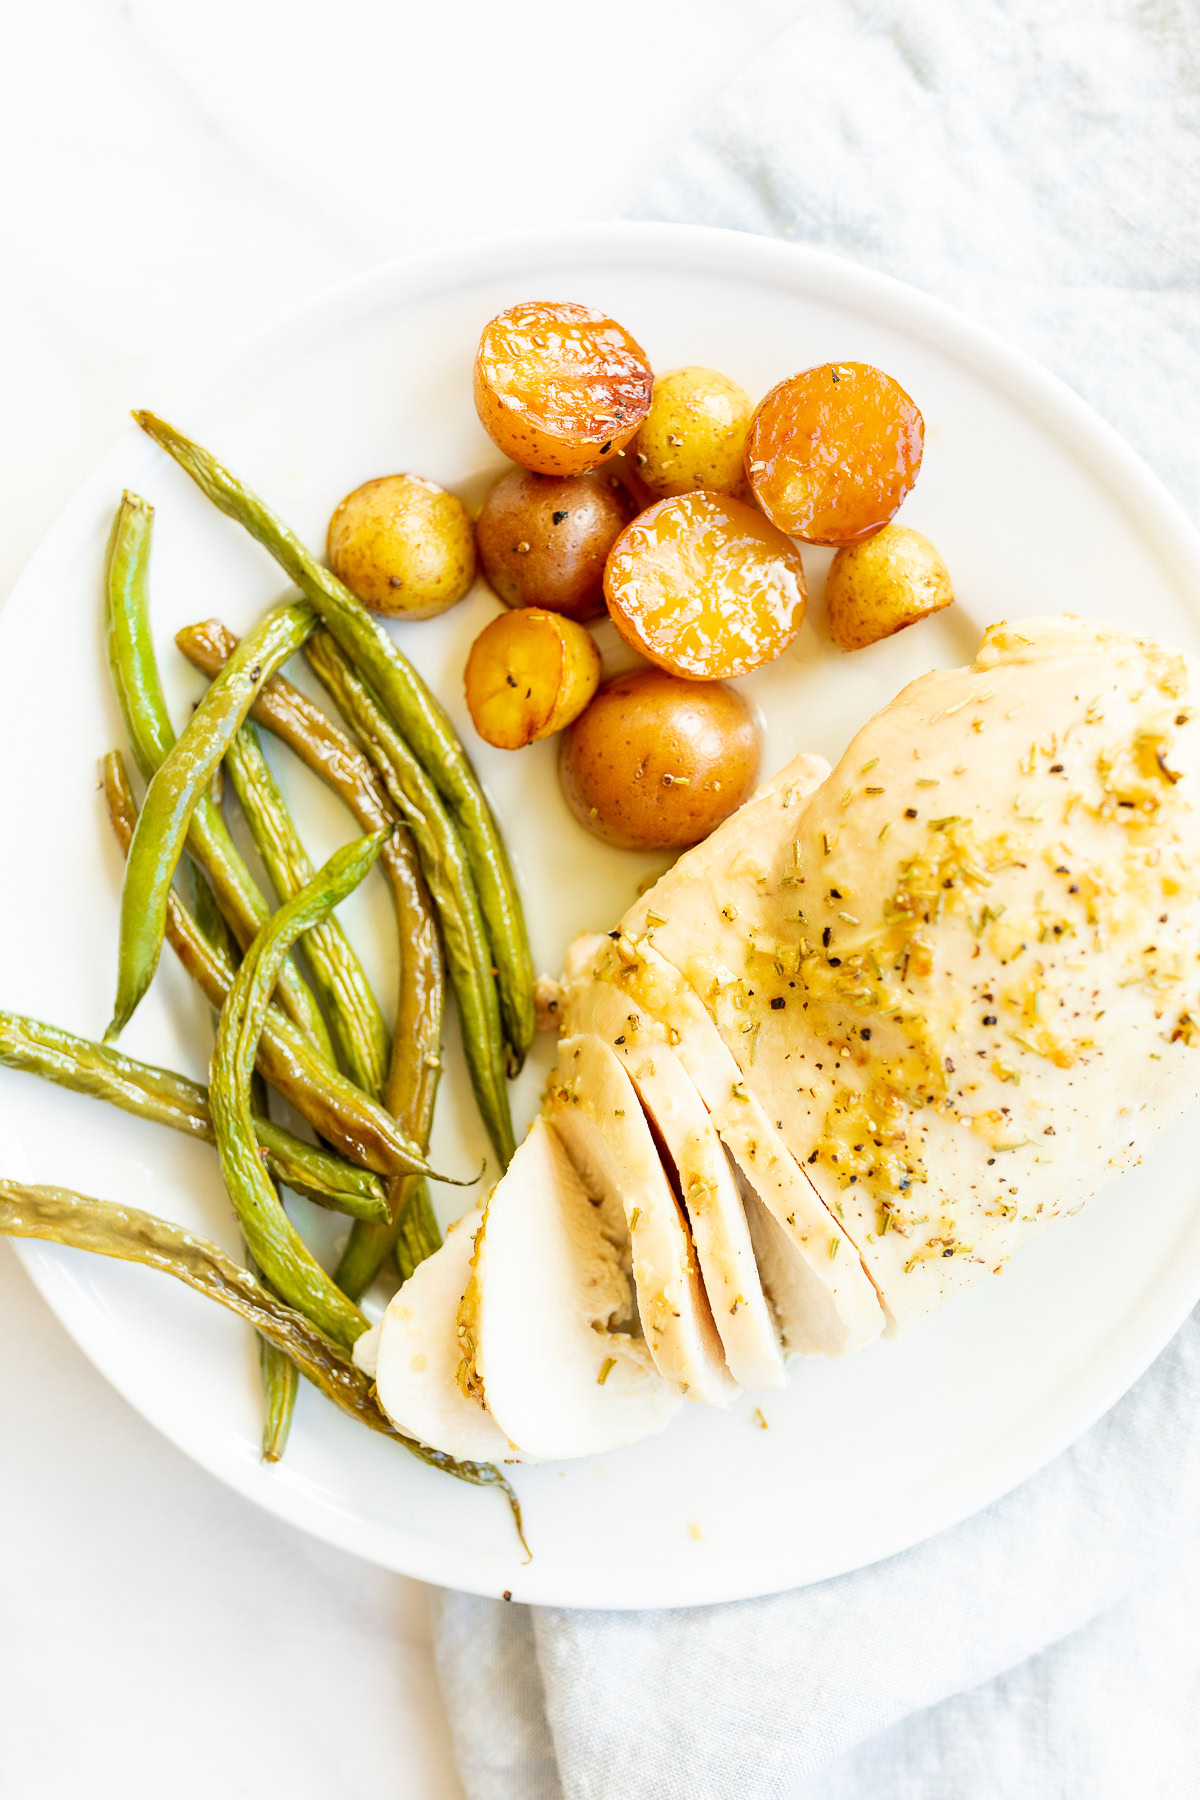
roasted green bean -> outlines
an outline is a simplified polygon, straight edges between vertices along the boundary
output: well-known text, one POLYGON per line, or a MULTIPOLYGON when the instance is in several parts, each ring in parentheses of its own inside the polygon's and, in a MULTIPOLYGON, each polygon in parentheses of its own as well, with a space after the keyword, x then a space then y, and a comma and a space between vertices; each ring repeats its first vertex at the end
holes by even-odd
MULTIPOLYGON (((0 1010, 0 1065, 33 1074, 70 1090, 104 1100, 132 1114, 209 1143, 215 1142, 207 1089, 175 1072, 137 1061, 110 1046, 98 1044, 41 1021, 0 1010)), ((384 1186, 379 1177, 327 1151, 303 1142, 257 1109, 253 1123, 265 1165, 275 1178, 309 1199, 359 1220, 386 1224, 390 1217, 384 1186)))
MULTIPOLYGON (((258 1061, 265 1080, 347 1159, 386 1177, 406 1173, 419 1161, 425 1174, 433 1173, 386 1111, 359 1090, 319 1055, 310 1041, 278 1008, 268 1011, 258 1061)), ((212 947, 174 892, 168 898, 167 937, 183 965, 216 1010, 221 1008, 235 975, 230 962, 212 947)), ((119 753, 111 752, 104 760, 104 789, 114 831, 123 848, 128 849, 138 814, 119 753)))
POLYGON ((491 945, 513 1072, 520 1067, 534 1034, 533 970, 521 906, 508 856, 494 818, 473 769, 445 711, 384 630, 378 626, 348 588, 318 562, 289 529, 263 503, 207 452, 148 411, 134 413, 137 423, 178 462, 219 508, 243 525, 273 555, 313 605, 345 651, 375 687, 390 718, 417 755, 456 820, 476 882, 491 945))
MULTIPOLYGON (((165 703, 149 626, 148 581, 153 509, 141 498, 126 492, 116 516, 109 547, 105 588, 105 635, 112 681, 138 768, 146 781, 150 782, 177 743, 165 703)), ((269 915, 270 907, 234 845, 215 797, 205 792, 198 801, 188 830, 187 845, 194 862, 207 872, 219 892, 219 903, 243 949, 269 915)), ((324 1049, 333 1054, 318 1007, 292 963, 281 971, 279 998, 291 1017, 324 1049)))
POLYGON ((377 699, 328 632, 319 631, 309 644, 309 662, 360 738, 411 834, 441 923, 447 963, 461 1018, 463 1046, 476 1099, 502 1167, 511 1159, 515 1146, 505 1075, 500 1016, 487 936, 470 869, 457 833, 429 778, 388 720, 377 699))
POLYGON ((378 832, 340 849, 299 893, 283 905, 247 951, 221 1012, 211 1070, 210 1100, 223 1176, 251 1251, 273 1288, 333 1337, 349 1347, 365 1327, 364 1317, 317 1263, 293 1227, 258 1156, 250 1104, 251 1079, 278 966, 300 934, 325 917, 361 882, 379 854, 386 833, 378 832))
MULTIPOLYGON (((299 1372, 296 1364, 273 1339, 257 1330, 260 1383, 263 1401, 263 1424, 261 1440, 261 1457, 264 1462, 275 1463, 282 1459, 290 1433, 298 1387, 299 1372)), ((247 1273, 261 1284, 263 1277, 244 1238, 247 1273)))
POLYGON ((48 1241, 161 1270, 231 1310, 281 1349, 310 1381, 345 1412, 375 1431, 396 1441, 424 1462, 470 1484, 498 1488, 507 1498, 522 1545, 526 1549, 517 1497, 504 1476, 492 1464, 458 1461, 399 1434, 377 1403, 371 1382, 336 1342, 238 1266, 216 1244, 146 1212, 51 1187, 26 1185, 0 1178, 0 1234, 48 1241))
POLYGON ((158 960, 165 930, 168 897, 196 805, 205 798, 214 771, 249 710, 258 686, 306 640, 314 625, 314 611, 302 602, 274 608, 250 633, 211 688, 150 782, 129 853, 122 892, 117 997, 113 1017, 105 1034, 107 1042, 119 1036, 148 988, 158 960))
MULTIPOLYGON (((392 887, 401 952, 400 987, 386 1102, 409 1136, 426 1149, 441 1064, 441 1027, 444 984, 441 947, 429 900, 408 833, 399 829, 390 837, 380 858, 392 887)), ((261 691, 251 715, 285 743, 342 798, 364 832, 377 829, 397 816, 376 773, 364 754, 318 706, 281 676, 275 676, 261 691)), ((438 1247, 440 1236, 424 1185, 402 1177, 392 1187, 393 1221, 387 1228, 356 1222, 334 1277, 355 1300, 367 1288, 393 1248, 400 1249, 408 1270, 438 1247)), ((189 660, 210 676, 218 671, 238 641, 218 620, 182 630, 175 640, 189 660)))
MULTIPOLYGON (((316 991, 325 1008, 332 1039, 344 1068, 354 1082, 375 1100, 382 1098, 390 1051, 390 1036, 364 970, 340 923, 332 917, 305 934, 304 946, 316 991)), ((253 838, 280 899, 289 898, 312 879, 313 867, 294 827, 287 805, 264 755, 253 725, 245 724, 231 743, 224 760, 253 838)))

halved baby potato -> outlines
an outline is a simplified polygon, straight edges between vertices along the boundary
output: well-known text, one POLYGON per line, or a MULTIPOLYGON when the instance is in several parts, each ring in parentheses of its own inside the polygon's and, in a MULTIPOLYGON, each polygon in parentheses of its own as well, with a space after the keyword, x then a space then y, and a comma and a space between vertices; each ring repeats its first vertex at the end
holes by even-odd
POLYGON ((574 303, 529 302, 506 309, 484 327, 474 368, 474 397, 481 424, 504 454, 527 469, 550 475, 574 475, 594 469, 626 446, 647 414, 654 380, 644 351, 619 323, 598 310, 574 303))
POLYGON ((609 612, 619 633, 634 650, 669 673, 694 681, 726 680, 743 675, 778 658, 800 629, 806 610, 806 585, 800 553, 790 539, 755 509, 725 494, 699 490, 661 500, 638 516, 619 537, 608 557, 604 585, 609 612))
POLYGON ((525 607, 496 617, 477 637, 468 656, 464 681, 467 705, 480 737, 497 748, 516 750, 565 728, 582 712, 597 690, 602 664, 595 643, 582 625, 557 613, 525 607))
POLYGON ((746 472, 756 501, 780 530, 809 543, 836 546, 855 543, 889 522, 916 480, 923 454, 924 425, 921 413, 908 394, 890 375, 870 365, 852 362, 820 365, 783 380, 765 396, 754 414, 746 440, 746 472))
POLYGON ((826 579, 826 607, 831 634, 841 649, 849 651, 875 644, 953 603, 954 593, 949 571, 931 540, 912 529, 891 523, 864 541, 840 550, 834 558, 826 579))

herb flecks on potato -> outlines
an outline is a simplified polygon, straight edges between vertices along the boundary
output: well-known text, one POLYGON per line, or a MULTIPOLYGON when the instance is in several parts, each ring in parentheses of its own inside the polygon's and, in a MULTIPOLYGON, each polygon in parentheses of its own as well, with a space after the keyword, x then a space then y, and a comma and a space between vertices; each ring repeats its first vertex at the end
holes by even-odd
POLYGON ((475 403, 482 425, 503 453, 526 468, 543 474, 570 475, 593 470, 625 447, 647 414, 654 379, 643 350, 621 325, 603 313, 575 303, 531 302, 511 307, 491 320, 482 333, 474 370, 475 403))
POLYGON ((537 606, 581 621, 604 613, 603 574, 608 552, 634 513, 634 505, 616 476, 604 471, 569 477, 544 476, 516 467, 500 477, 487 496, 477 523, 477 545, 485 576, 501 600, 510 607, 537 606))
POLYGON ((332 570, 366 607, 380 614, 418 619, 434 617, 460 601, 470 589, 475 575, 475 549, 471 519, 461 499, 422 476, 400 473, 368 481, 345 497, 334 511, 328 531, 327 554, 332 570))
POLYGON ((713 369, 690 366, 669 371, 656 378, 649 413, 631 444, 637 474, 654 497, 665 497, 703 489, 739 496, 745 492, 744 447, 753 404, 739 385, 713 369))
POLYGON ((588 631, 575 621, 548 611, 524 607, 493 619, 477 637, 469 653, 464 681, 468 709, 480 737, 496 747, 513 751, 565 728, 587 706, 598 686, 601 666, 599 653, 588 631))
POLYGON ((861 543, 839 550, 828 572, 825 592, 828 623, 835 642, 846 651, 862 648, 892 635, 953 603, 954 593, 948 569, 933 543, 916 530, 891 523, 861 543))
POLYGON ((782 530, 809 543, 834 546, 851 544, 878 530, 891 519, 916 480, 922 459, 924 428, 921 412, 894 379, 869 364, 826 363, 788 378, 771 390, 756 409, 746 441, 746 471, 753 495, 768 517, 782 530))
POLYGON ((570 810, 589 831, 612 845, 638 849, 683 849, 705 838, 749 796, 757 779, 761 754, 759 730, 747 705, 735 691, 721 684, 684 681, 656 669, 643 669, 618 676, 604 685, 562 739, 559 775, 570 810))

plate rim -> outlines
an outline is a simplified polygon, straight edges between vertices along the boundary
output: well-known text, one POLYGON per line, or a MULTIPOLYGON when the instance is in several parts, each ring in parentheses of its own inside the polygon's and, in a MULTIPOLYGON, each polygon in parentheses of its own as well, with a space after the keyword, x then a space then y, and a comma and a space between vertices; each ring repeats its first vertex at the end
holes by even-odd
MULTIPOLYGON (((317 330, 343 328, 382 294, 425 295, 538 262, 640 268, 689 260, 710 274, 863 301, 866 311, 882 311, 1018 403, 1106 485, 1121 488, 1125 510, 1136 504, 1170 566, 1200 578, 1200 534, 1161 479, 1122 435, 1068 384, 998 332, 921 289, 828 250, 720 227, 638 220, 537 227, 461 239, 387 261, 320 290, 208 363, 164 403, 178 417, 252 375, 261 357, 285 357, 317 330)), ((1012 1492, 1083 1436, 1135 1384, 1170 1342, 1200 1297, 1200 1256, 1194 1269, 1176 1268, 1149 1320, 1144 1308, 1120 1321, 1102 1361, 1053 1399, 1034 1444, 1023 1458, 1005 1458, 996 1447, 941 1511, 927 1511, 921 1525, 888 1521, 851 1561, 834 1553, 826 1566, 808 1556, 805 1576, 749 1581, 721 1561, 698 1561, 683 1595, 672 1573, 660 1586, 640 1575, 626 1585, 607 1571, 598 1581, 583 1567, 543 1590, 535 1563, 522 1573, 520 1601, 613 1610, 698 1605, 757 1597, 860 1569, 939 1535, 1012 1492)), ((102 1325, 62 1277, 79 1253, 33 1240, 12 1240, 17 1259, 66 1332, 112 1388, 167 1440, 210 1474, 257 1505, 323 1541, 395 1572, 462 1591, 496 1596, 496 1554, 465 1541, 449 1545, 411 1537, 337 1511, 300 1490, 272 1483, 259 1464, 230 1453, 221 1439, 190 1433, 148 1381, 124 1367, 102 1325)), ((47 560, 101 485, 111 480, 137 430, 131 425, 112 444, 56 514, 0 608, 0 653, 47 560)))

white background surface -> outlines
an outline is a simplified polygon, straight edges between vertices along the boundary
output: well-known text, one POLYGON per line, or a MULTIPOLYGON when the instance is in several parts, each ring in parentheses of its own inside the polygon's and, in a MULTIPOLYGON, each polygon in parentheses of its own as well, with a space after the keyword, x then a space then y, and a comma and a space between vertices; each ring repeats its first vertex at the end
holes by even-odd
MULTIPOLYGON (((0 397, 0 593, 5 592, 47 525, 136 404, 166 405, 177 386, 309 294, 376 262, 423 246, 489 230, 619 214, 660 156, 726 80, 798 10, 793 0, 612 0, 602 9, 448 0, 418 10, 409 0, 289 0, 51 0, 9 13, 5 28, 6 101, 0 112, 0 397)), ((424 1590, 313 1543, 227 1492, 154 1435, 92 1371, 0 1248, 0 1794, 156 1796, 386 1794, 433 1800, 459 1795, 429 1654, 424 1590)))

